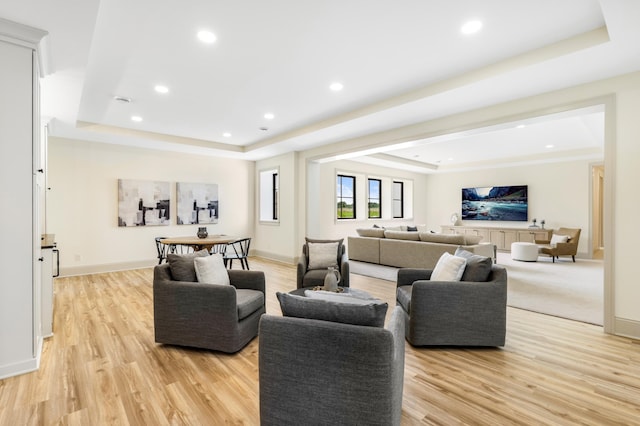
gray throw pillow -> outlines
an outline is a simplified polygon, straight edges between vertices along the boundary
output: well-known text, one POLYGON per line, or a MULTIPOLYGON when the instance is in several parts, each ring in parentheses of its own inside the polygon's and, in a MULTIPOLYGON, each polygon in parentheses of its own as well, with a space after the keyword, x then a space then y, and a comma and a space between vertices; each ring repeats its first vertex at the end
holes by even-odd
POLYGON ((199 257, 209 256, 208 250, 202 250, 197 252, 186 254, 167 254, 167 261, 170 266, 171 273, 173 280, 178 281, 197 282, 197 277, 194 262, 194 258, 199 257))
POLYGON ((461 257, 466 259, 467 264, 461 279, 461 281, 483 282, 487 281, 491 271, 492 266, 492 262, 491 258, 474 254, 466 250, 459 248, 455 251, 455 256, 461 257))
POLYGON ((356 304, 342 303, 293 295, 286 293, 276 292, 280 304, 283 316, 312 319, 357 325, 368 326, 383 327, 388 305, 386 302, 376 301, 364 305, 356 304))

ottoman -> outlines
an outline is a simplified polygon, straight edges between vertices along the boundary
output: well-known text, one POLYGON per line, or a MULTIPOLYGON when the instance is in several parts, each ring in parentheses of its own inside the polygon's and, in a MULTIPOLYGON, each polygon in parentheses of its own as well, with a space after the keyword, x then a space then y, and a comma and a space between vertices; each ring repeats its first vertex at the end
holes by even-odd
POLYGON ((536 262, 538 257, 538 247, 536 244, 527 242, 515 242, 511 244, 511 256, 513 260, 536 262))

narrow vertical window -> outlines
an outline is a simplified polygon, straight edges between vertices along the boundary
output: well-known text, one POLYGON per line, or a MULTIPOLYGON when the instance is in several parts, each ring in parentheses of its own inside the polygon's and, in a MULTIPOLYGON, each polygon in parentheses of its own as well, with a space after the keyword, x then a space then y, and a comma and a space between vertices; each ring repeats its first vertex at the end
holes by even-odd
POLYGON ((260 185, 259 189, 260 193, 259 216, 261 222, 277 222, 279 219, 279 169, 273 169, 259 172, 259 181, 260 185))
POLYGON ((368 218, 381 218, 381 179, 368 179, 368 218))
POLYGON ((272 172, 272 185, 273 189, 272 190, 273 202, 272 217, 274 221, 278 219, 278 202, 279 196, 278 198, 279 184, 279 177, 278 172, 272 172))
POLYGON ((404 218, 404 182, 393 181, 392 198, 393 196, 392 203, 393 218, 404 218))
POLYGON ((356 217, 355 204, 355 176, 337 175, 336 201, 337 205, 337 219, 353 219, 356 217))

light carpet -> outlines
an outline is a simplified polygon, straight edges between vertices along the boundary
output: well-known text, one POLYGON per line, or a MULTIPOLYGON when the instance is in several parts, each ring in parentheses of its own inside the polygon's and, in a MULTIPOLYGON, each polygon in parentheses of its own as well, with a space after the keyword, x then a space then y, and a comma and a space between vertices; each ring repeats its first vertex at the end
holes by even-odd
MULTIPOLYGON (((603 325, 603 264, 602 260, 578 259, 573 263, 570 257, 564 257, 553 263, 550 257, 542 256, 535 262, 524 262, 511 260, 510 253, 498 253, 498 264, 506 267, 508 274, 508 306, 598 325, 603 325)), ((397 268, 350 260, 350 272, 396 282, 397 268)))

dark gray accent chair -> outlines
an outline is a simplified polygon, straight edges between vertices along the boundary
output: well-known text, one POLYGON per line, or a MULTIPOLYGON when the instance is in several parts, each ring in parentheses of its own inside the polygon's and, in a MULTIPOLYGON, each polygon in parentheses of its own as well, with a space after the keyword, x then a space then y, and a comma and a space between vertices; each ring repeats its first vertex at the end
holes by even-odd
MULTIPOLYGON (((328 271, 325 269, 308 269, 309 260, 307 243, 302 246, 302 256, 299 258, 297 266, 297 288, 320 286, 324 285, 324 279, 328 271)), ((341 242, 339 246, 339 254, 337 257, 337 263, 338 269, 341 275, 341 280, 337 285, 344 287, 349 287, 349 263, 344 244, 341 242)), ((327 242, 334 242, 337 240, 314 240, 308 239, 309 242, 316 242, 320 243, 327 242)))
POLYGON ((404 327, 401 309, 396 307, 385 327, 356 325, 311 319, 265 315, 260 322, 259 377, 260 395, 260 414, 262 426, 311 425, 400 425, 404 371, 404 327))
POLYGON ((507 272, 503 266, 493 265, 486 281, 482 282, 472 281, 445 282, 429 281, 433 270, 404 268, 398 271, 397 284, 397 306, 401 306, 405 321, 405 333, 407 341, 415 346, 504 346, 506 331, 507 272))
POLYGON ((231 353, 237 352, 257 336, 260 318, 265 312, 265 275, 262 271, 228 270, 231 285, 218 285, 184 281, 174 281, 172 275, 169 262, 154 267, 153 291, 155 342, 160 343, 201 348, 231 353))

